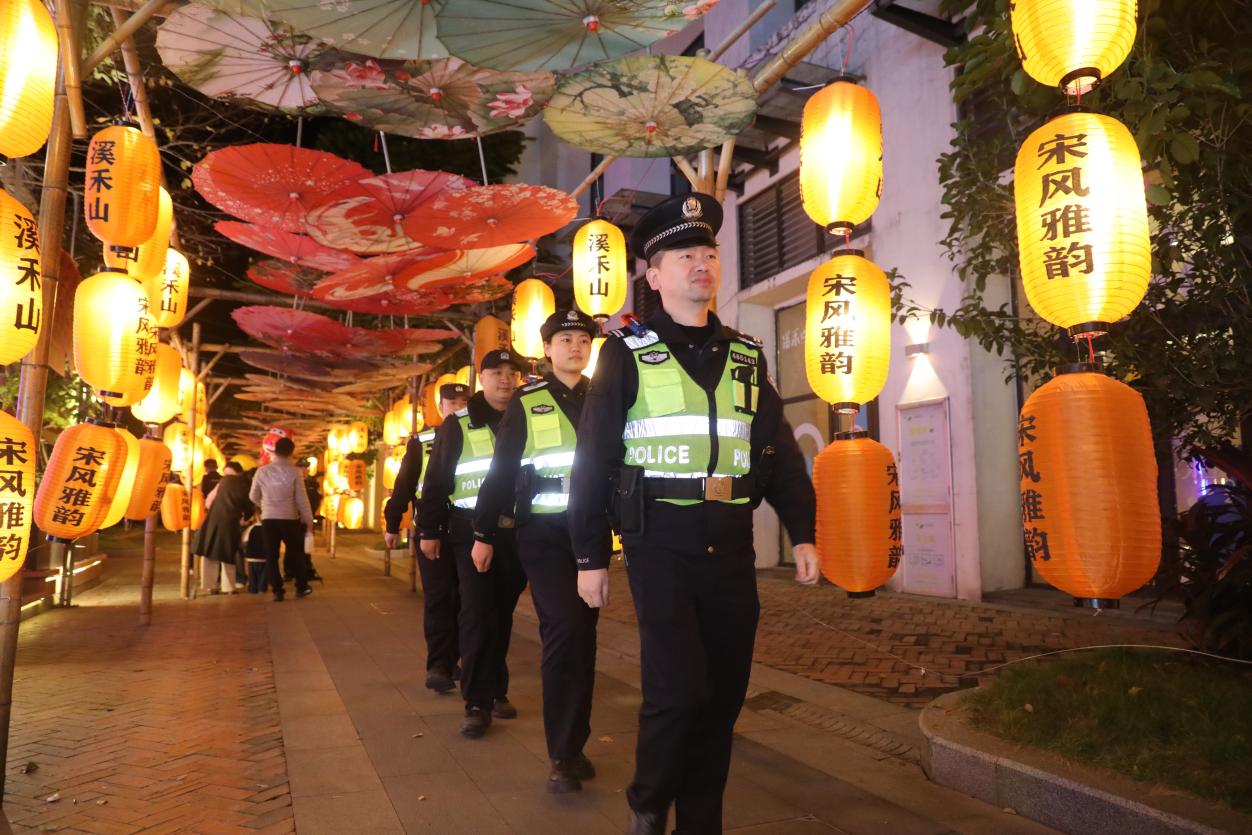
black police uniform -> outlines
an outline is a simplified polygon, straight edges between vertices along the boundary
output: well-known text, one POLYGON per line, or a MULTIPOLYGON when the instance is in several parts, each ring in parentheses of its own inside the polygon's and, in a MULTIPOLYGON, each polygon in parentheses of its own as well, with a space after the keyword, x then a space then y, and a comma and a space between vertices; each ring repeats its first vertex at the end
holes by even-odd
MULTIPOLYGON (((460 596, 458 632, 462 669, 460 686, 467 709, 478 708, 490 714, 494 701, 507 697, 509 676, 506 660, 511 635, 513 612, 526 581, 517 558, 513 535, 502 532, 497 539, 492 565, 487 573, 479 573, 473 564, 471 553, 473 542, 472 510, 451 507, 450 499, 454 490, 454 473, 465 442, 460 420, 449 417, 439 427, 418 502, 418 525, 422 539, 446 539, 452 554, 441 553, 441 559, 454 559, 460 596)), ((480 391, 469 399, 467 417, 471 426, 487 426, 494 432, 503 413, 493 408, 480 391)))
MULTIPOLYGON (((802 454, 782 414, 782 401, 773 385, 763 381, 750 431, 751 478, 755 479, 754 502, 745 505, 711 501, 682 506, 650 499, 643 503, 643 532, 623 537, 627 573, 640 631, 643 699, 634 778, 627 794, 632 811, 664 820, 671 802, 676 806, 676 829, 687 834, 721 832, 722 797, 729 766, 733 728, 746 696, 759 611, 752 532, 752 509, 762 496, 775 508, 794 543, 813 543, 816 501, 802 454)), ((637 365, 623 339, 612 335, 603 345, 583 411, 572 477, 569 511, 572 540, 580 571, 607 567, 610 554, 609 507, 625 455, 623 436, 627 411, 639 395, 637 365)), ((706 327, 683 327, 663 311, 644 323, 665 343, 683 369, 712 399, 733 341, 745 338, 710 314, 706 327)), ((652 247, 643 246, 669 229, 691 228, 692 221, 680 213, 683 197, 658 205, 635 229, 635 253, 645 255, 680 242, 687 246, 710 240, 720 222, 720 205, 699 194, 706 215, 717 215, 704 240, 676 234, 652 247)), ((761 381, 767 380, 762 356, 761 381)))

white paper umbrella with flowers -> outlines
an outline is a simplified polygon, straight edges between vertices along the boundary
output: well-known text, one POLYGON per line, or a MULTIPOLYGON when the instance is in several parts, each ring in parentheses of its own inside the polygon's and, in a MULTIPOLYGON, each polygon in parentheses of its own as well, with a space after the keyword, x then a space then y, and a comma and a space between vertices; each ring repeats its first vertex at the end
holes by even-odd
POLYGON ((308 218, 309 234, 325 246, 366 254, 394 254, 422 250, 424 245, 408 237, 401 226, 405 219, 446 192, 460 191, 472 186, 473 182, 457 175, 436 171, 413 170, 363 179, 345 190, 337 200, 333 195, 327 204, 311 212, 308 218))
POLYGON ((500 72, 477 68, 455 58, 433 61, 385 61, 340 55, 337 59, 321 63, 310 75, 313 88, 322 100, 339 110, 345 118, 384 132, 422 139, 460 139, 516 128, 540 112, 555 88, 555 76, 546 72, 524 73, 500 72))

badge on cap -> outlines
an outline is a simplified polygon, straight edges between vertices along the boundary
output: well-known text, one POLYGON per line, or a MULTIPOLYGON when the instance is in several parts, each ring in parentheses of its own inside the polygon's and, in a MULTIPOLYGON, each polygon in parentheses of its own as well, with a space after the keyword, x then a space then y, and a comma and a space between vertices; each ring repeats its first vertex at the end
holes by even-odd
POLYGON ((503 360, 508 360, 511 358, 509 353, 506 351, 502 351, 499 357, 503 360))
POLYGON ((579 316, 578 311, 570 309, 566 315, 567 320, 578 320, 579 316))
POLYGON ((703 215, 703 210, 700 201, 694 196, 689 196, 684 202, 681 209, 683 217, 688 220, 700 219, 703 215))

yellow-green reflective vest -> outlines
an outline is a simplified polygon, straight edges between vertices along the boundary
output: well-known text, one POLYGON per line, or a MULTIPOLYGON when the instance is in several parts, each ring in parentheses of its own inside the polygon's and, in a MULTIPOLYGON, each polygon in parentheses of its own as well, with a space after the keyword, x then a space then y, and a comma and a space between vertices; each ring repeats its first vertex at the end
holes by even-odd
POLYGON ((420 463, 421 467, 418 482, 415 491, 415 499, 420 499, 422 490, 422 483, 424 479, 426 467, 430 459, 430 455, 433 448, 435 435, 435 430, 430 430, 417 436, 420 444, 420 463))
POLYGON ((533 465, 536 477, 563 480, 561 489, 542 489, 536 493, 531 503, 531 513, 558 513, 566 510, 568 502, 568 478, 572 470, 576 440, 575 429, 555 400, 547 381, 541 381, 522 389, 520 397, 527 424, 527 436, 521 466, 533 465))
POLYGON ((495 436, 493 430, 487 426, 471 426, 468 416, 468 408, 455 413, 454 418, 459 421, 463 437, 462 449, 456 464, 454 475, 454 487, 450 500, 454 507, 471 510, 475 508, 479 490, 488 472, 494 450, 495 436))
MULTIPOLYGON (((742 336, 731 341, 722 376, 713 392, 704 390, 690 377, 656 333, 648 330, 642 337, 620 331, 638 370, 638 390, 635 401, 629 408, 624 432, 625 464, 643 467, 646 478, 702 478, 707 476, 732 477, 748 475, 751 467, 751 424, 759 403, 762 352, 759 345, 742 336)), ((662 499, 675 504, 694 504, 701 500, 662 499)), ((724 501, 743 504, 749 499, 741 498, 724 501)))

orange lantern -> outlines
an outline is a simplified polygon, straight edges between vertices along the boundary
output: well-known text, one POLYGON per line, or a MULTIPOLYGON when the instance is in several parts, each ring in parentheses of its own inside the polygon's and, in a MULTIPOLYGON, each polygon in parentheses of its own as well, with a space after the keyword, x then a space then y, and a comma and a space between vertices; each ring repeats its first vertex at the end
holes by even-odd
POLYGON ((41 260, 38 227, 34 218, 25 206, 0 189, 0 300, 0 366, 16 362, 32 350, 38 338, 42 323, 42 309, 41 260))
POLYGON ((575 303, 584 312, 601 322, 618 312, 625 303, 629 274, 625 238, 620 229, 608 221, 598 218, 582 226, 575 235, 572 253, 572 269, 575 303))
POLYGON ((193 531, 198 530, 202 525, 206 516, 204 494, 197 486, 188 491, 190 498, 189 506, 188 527, 193 531))
POLYGON ((47 140, 51 125, 58 58, 58 38, 53 20, 43 4, 37 0, 3 0, 0 4, 0 132, 0 154, 9 157, 27 156, 39 150, 47 140))
POLYGON ((338 501, 337 514, 337 520, 349 530, 358 530, 363 526, 364 518, 364 504, 361 498, 354 497, 348 497, 338 501))
POLYGON ((348 426, 347 440, 347 444, 350 448, 344 451, 350 453, 365 453, 369 447, 369 435, 367 425, 361 421, 355 421, 348 426))
POLYGON ((1037 81, 1050 87, 1060 87, 1067 95, 1080 95, 1087 92, 1122 64, 1129 53, 1136 35, 1137 0, 1015 0, 1009 7, 1015 45, 1024 70, 1037 81))
POLYGON ((401 429, 401 418, 394 407, 384 414, 383 427, 383 442, 390 445, 398 444, 404 436, 401 429))
POLYGON ((139 439, 139 462, 129 502, 124 513, 125 518, 134 521, 141 521, 160 511, 164 495, 170 480, 172 456, 169 449, 161 442, 152 438, 139 439))
POLYGON ((160 504, 161 525, 169 531, 180 531, 188 527, 190 512, 190 498, 186 487, 179 483, 169 483, 160 504))
POLYGON ((494 350, 507 350, 509 346, 509 325, 500 319, 492 315, 487 315, 479 319, 474 328, 473 335, 472 364, 475 369, 480 368, 482 359, 485 354, 494 350))
POLYGON ((200 429, 204 424, 207 417, 207 393, 203 381, 196 380, 196 376, 188 369, 184 368, 180 371, 179 388, 179 406, 181 419, 188 424, 192 424, 193 392, 194 392, 195 427, 200 429))
POLYGON ((799 178, 803 207, 811 219, 832 233, 845 233, 867 220, 877 207, 882 188, 883 168, 882 120, 877 99, 866 87, 846 81, 836 81, 810 97, 804 106, 801 128, 800 173, 799 178))
POLYGON ((422 414, 425 425, 432 428, 440 425, 443 421, 443 417, 438 405, 438 396, 439 380, 434 383, 428 384, 423 391, 422 400, 422 414))
POLYGON ((471 371, 469 364, 461 367, 455 372, 453 380, 454 382, 468 386, 470 385, 471 371))
POLYGON ((156 368, 157 332, 148 315, 148 299, 140 283, 121 272, 107 269, 82 281, 75 292, 73 322, 73 355, 78 374, 94 389, 101 400, 113 406, 128 406, 144 398, 151 389, 156 368))
POLYGON ((855 250, 842 250, 812 273, 808 283, 806 305, 805 366, 808 380, 815 393, 840 411, 854 411, 877 396, 885 385, 890 357, 891 289, 883 271, 855 250))
POLYGON ((110 425, 89 422, 68 427, 60 433, 43 474, 35 500, 34 522, 52 539, 70 541, 95 532, 107 514, 124 469, 127 452, 125 440, 110 425))
POLYGON ((1027 138, 1017 155, 1014 184, 1020 264, 1025 292, 1032 308, 1045 320, 1070 330, 1071 334, 1105 332, 1108 324, 1128 315, 1144 297, 1151 273, 1151 257, 1144 183, 1137 143, 1126 127, 1116 120, 1099 114, 1074 112, 1050 120, 1027 138))
POLYGON ((186 256, 170 247, 167 251, 163 269, 156 275, 146 281, 145 285, 150 299, 152 315, 157 327, 170 328, 178 326, 186 315, 190 279, 189 266, 186 256))
POLYGON ((395 481, 398 474, 405 450, 405 446, 394 446, 384 462, 383 477, 383 483, 384 489, 389 490, 394 489, 395 481))
POLYGON ((893 455, 887 447, 865 436, 861 430, 842 434, 818 454, 814 462, 813 481, 818 496, 816 542, 824 576, 854 597, 870 596, 894 575, 903 553, 900 497, 897 470, 893 455))
POLYGON ((102 129, 92 137, 87 153, 84 205, 88 229, 99 239, 109 245, 138 247, 151 238, 157 225, 159 212, 160 158, 155 141, 136 128, 126 125, 114 125, 102 129))
POLYGON ((165 445, 170 449, 172 456, 172 470, 180 473, 186 469, 190 460, 191 430, 186 424, 179 422, 173 422, 166 426, 162 434, 162 439, 165 445))
POLYGON ((540 358, 544 356, 542 339, 540 331, 544 322, 555 310, 555 299, 551 288, 542 280, 535 278, 529 278, 518 284, 514 290, 512 302, 512 313, 510 325, 511 342, 515 351, 523 356, 531 358, 540 358))
POLYGON ((26 558, 35 493, 35 468, 36 448, 32 434, 26 426, 9 414, 0 411, 0 583, 8 579, 21 569, 26 558))
POLYGON ((139 467, 141 450, 139 442, 129 431, 121 427, 115 427, 115 431, 122 438, 126 448, 125 461, 117 487, 113 495, 104 519, 100 524, 100 528, 108 528, 121 521, 131 499, 139 467))
POLYGON ((1034 392, 1024 404, 1019 421, 1018 438, 1021 507, 1026 549, 1034 568, 1045 580, 1074 597, 1076 605, 1116 609, 1118 599, 1138 589, 1156 574, 1161 550, 1161 524, 1157 492, 1157 469, 1147 411, 1142 397, 1129 386, 1080 365, 1078 371, 1060 374, 1034 392))
POLYGON ((367 469, 364 461, 355 459, 346 461, 343 470, 347 480, 347 489, 352 492, 362 491, 365 487, 367 478, 367 469))
POLYGON ((106 266, 123 270, 149 288, 151 284, 157 284, 165 269, 171 231, 173 227, 173 208, 171 198, 166 190, 161 186, 158 190, 158 206, 157 221, 150 237, 137 247, 106 244, 104 248, 104 261, 106 266))
POLYGON ((174 348, 163 343, 158 343, 156 350, 155 370, 153 378, 153 385, 144 398, 130 407, 134 417, 145 423, 161 424, 173 418, 179 412, 179 385, 182 368, 180 355, 174 348))

